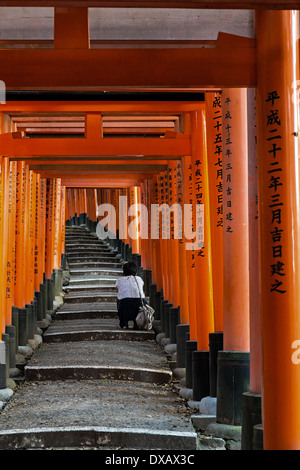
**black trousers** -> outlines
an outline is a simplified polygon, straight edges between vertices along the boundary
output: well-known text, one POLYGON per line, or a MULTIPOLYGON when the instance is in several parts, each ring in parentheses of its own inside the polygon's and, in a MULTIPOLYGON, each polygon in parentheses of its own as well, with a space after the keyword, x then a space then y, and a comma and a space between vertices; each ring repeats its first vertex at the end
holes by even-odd
POLYGON ((128 322, 131 321, 135 321, 136 317, 138 314, 139 308, 141 305, 141 299, 139 298, 123 298, 125 299, 118 300, 117 307, 118 305, 118 314, 120 322, 120 326, 121 328, 126 327, 128 327, 128 322))

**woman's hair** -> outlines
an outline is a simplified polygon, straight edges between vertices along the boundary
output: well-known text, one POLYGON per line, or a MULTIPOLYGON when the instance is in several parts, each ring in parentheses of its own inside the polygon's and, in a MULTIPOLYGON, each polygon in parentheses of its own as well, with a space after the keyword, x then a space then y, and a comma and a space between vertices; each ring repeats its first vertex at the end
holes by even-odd
POLYGON ((137 272, 137 265, 133 262, 128 262, 123 265, 123 272, 124 276, 128 276, 131 275, 135 276, 137 272))

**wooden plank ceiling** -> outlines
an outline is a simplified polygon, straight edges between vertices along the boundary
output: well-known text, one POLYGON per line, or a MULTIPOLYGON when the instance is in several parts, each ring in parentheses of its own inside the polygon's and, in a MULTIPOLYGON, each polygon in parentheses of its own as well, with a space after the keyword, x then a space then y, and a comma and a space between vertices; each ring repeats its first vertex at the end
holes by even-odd
MULTIPOLYGON (((160 137, 165 135, 167 131, 178 131, 180 127, 180 115, 155 115, 151 114, 135 115, 112 115, 107 114, 102 116, 102 129, 98 130, 102 133, 103 137, 122 136, 160 137)), ((85 134, 85 115, 76 115, 67 114, 63 115, 47 114, 27 114, 17 113, 11 115, 11 121, 15 131, 24 133, 24 137, 64 137, 62 136, 83 137, 85 134)))

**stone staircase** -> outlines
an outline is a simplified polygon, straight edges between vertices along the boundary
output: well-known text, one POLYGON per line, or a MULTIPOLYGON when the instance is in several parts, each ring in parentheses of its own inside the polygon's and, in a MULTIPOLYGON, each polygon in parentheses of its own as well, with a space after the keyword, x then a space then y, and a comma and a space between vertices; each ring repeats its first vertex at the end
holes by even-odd
POLYGON ((122 272, 122 256, 107 243, 100 240, 83 226, 66 227, 66 250, 70 281, 64 287, 64 302, 53 316, 54 320, 43 334, 43 342, 30 359, 25 368, 25 379, 0 414, 0 449, 132 449, 195 450, 197 446, 197 435, 192 425, 190 411, 174 386, 172 373, 166 355, 156 340, 155 331, 120 330, 118 324, 115 282, 122 272))

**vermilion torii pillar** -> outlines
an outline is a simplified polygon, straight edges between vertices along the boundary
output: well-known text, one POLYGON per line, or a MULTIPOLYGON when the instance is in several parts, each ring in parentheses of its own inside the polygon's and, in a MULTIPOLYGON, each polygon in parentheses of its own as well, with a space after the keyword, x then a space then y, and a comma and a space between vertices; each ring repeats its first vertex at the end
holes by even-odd
POLYGON ((223 350, 218 353, 217 413, 217 423, 225 425, 242 425, 242 393, 249 389, 249 260, 248 207, 248 153, 247 130, 247 89, 238 88, 222 90, 222 131, 223 153, 223 277, 224 281, 223 290, 223 329, 224 333, 223 350))
POLYGON ((264 450, 300 450, 300 409, 299 405, 300 389, 300 243, 299 182, 299 121, 299 93, 297 97, 297 81, 299 87, 299 12, 289 11, 259 11, 256 16, 257 24, 257 73, 258 79, 257 92, 258 147, 259 208, 261 283, 262 361, 262 415, 264 450))

